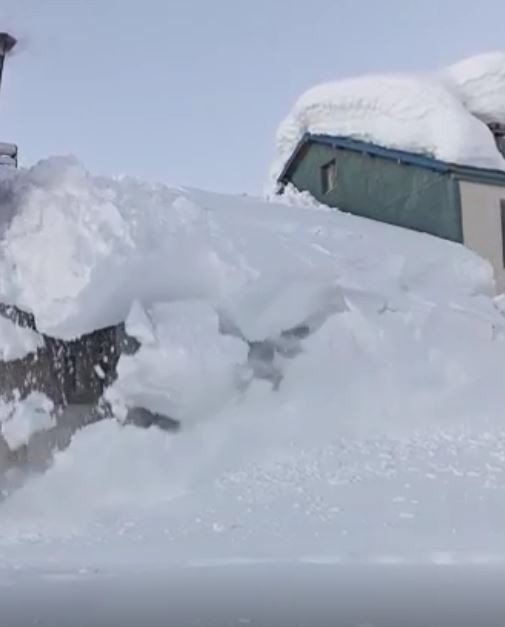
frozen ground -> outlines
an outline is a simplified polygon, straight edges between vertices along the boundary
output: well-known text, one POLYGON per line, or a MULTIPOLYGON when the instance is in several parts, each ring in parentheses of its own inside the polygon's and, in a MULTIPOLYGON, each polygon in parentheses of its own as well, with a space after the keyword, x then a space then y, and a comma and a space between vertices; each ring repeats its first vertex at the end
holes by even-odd
MULTIPOLYGON (((369 606, 373 617, 420 591, 447 591, 433 611, 450 611, 457 589, 464 597, 459 606, 462 626, 480 602, 501 621, 505 610, 496 583, 505 571, 505 438, 503 364, 505 357, 505 324, 501 300, 494 298, 490 267, 461 246, 321 208, 299 198, 296 204, 273 204, 250 198, 146 186, 131 180, 112 181, 91 177, 75 162, 51 161, 2 183, 13 217, 3 225, 2 259, 13 271, 2 276, 2 297, 31 310, 45 330, 67 337, 126 317, 129 331, 143 343, 140 352, 120 361, 120 378, 109 392, 119 414, 128 404, 139 403, 182 420, 182 431, 175 435, 107 421, 82 429, 44 474, 31 476, 0 503, 0 600, 10 624, 55 624, 54 612, 74 611, 95 601, 82 624, 103 624, 106 616, 134 624, 138 609, 165 625, 169 606, 186 612, 187 624, 196 624, 202 602, 205 624, 270 624, 259 612, 259 598, 285 609, 289 592, 310 602, 325 597, 328 613, 347 608, 355 625, 374 624, 362 612, 369 606), (229 623, 205 621, 223 607, 230 611, 229 623), (394 596, 401 579, 406 593, 394 596), (271 360, 261 351, 267 344, 272 350, 271 360), (353 601, 365 594, 370 606, 353 601), (185 605, 187 594, 198 595, 185 605)), ((298 623, 313 624, 299 612, 298 623)))

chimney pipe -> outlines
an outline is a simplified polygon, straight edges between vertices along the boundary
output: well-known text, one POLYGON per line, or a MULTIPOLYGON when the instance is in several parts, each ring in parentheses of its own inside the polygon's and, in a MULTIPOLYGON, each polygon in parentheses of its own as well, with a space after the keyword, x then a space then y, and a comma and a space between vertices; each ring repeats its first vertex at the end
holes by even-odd
POLYGON ((17 44, 17 40, 13 36, 8 33, 4 32, 0 32, 0 86, 1 88, 3 70, 5 58, 14 48, 17 44))

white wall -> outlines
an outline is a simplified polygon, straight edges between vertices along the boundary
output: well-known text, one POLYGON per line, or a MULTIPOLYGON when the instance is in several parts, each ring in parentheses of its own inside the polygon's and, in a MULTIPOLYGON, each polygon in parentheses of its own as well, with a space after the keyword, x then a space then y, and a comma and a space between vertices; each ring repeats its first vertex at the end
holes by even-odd
POLYGON ((505 199, 505 187, 476 183, 462 182, 460 184, 463 236, 465 245, 487 259, 492 263, 495 273, 495 277, 498 291, 505 291, 505 274, 502 238, 501 213, 501 201, 505 199))

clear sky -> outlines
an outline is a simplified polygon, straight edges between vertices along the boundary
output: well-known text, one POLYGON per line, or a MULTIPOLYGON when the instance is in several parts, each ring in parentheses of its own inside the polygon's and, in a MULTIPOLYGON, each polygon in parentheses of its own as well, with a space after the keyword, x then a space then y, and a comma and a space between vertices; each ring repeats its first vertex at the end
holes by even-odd
POLYGON ((227 0, 0 0, 0 30, 9 29, 22 40, 18 53, 7 63, 0 103, 0 140, 17 142, 24 165, 52 154, 75 154, 95 173, 130 174, 147 179, 224 191, 260 192, 270 163, 276 127, 299 93, 322 80, 375 71, 431 69, 477 52, 505 49, 505 0, 227 0))

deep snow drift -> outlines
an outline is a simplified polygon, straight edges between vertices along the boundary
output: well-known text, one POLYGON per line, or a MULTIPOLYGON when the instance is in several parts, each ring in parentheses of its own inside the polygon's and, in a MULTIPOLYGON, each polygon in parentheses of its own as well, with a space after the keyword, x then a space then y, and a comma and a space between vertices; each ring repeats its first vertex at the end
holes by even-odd
POLYGON ((273 190, 284 166, 305 133, 351 137, 383 146, 432 156, 443 161, 492 169, 505 169, 505 161, 497 149, 494 139, 485 122, 505 122, 505 53, 493 53, 474 57, 436 73, 415 75, 373 75, 330 82, 311 88, 300 97, 277 131, 276 152, 271 169, 268 191, 273 190))
POLYGON ((76 161, 51 160, 12 177, 2 187, 12 211, 2 230, 2 297, 31 310, 44 330, 69 336, 125 318, 130 332, 143 343, 139 353, 120 359, 118 380, 109 392, 119 415, 132 399, 181 419, 183 430, 176 435, 130 427, 111 419, 81 430, 44 475, 34 476, 0 504, 0 557, 3 571, 91 573, 96 569, 149 568, 170 563, 201 564, 262 560, 417 562, 483 561, 505 557, 503 533, 505 453, 503 365, 505 358, 505 320, 500 299, 494 299, 490 266, 460 245, 332 211, 298 198, 296 204, 274 204, 255 199, 91 177, 76 161))

